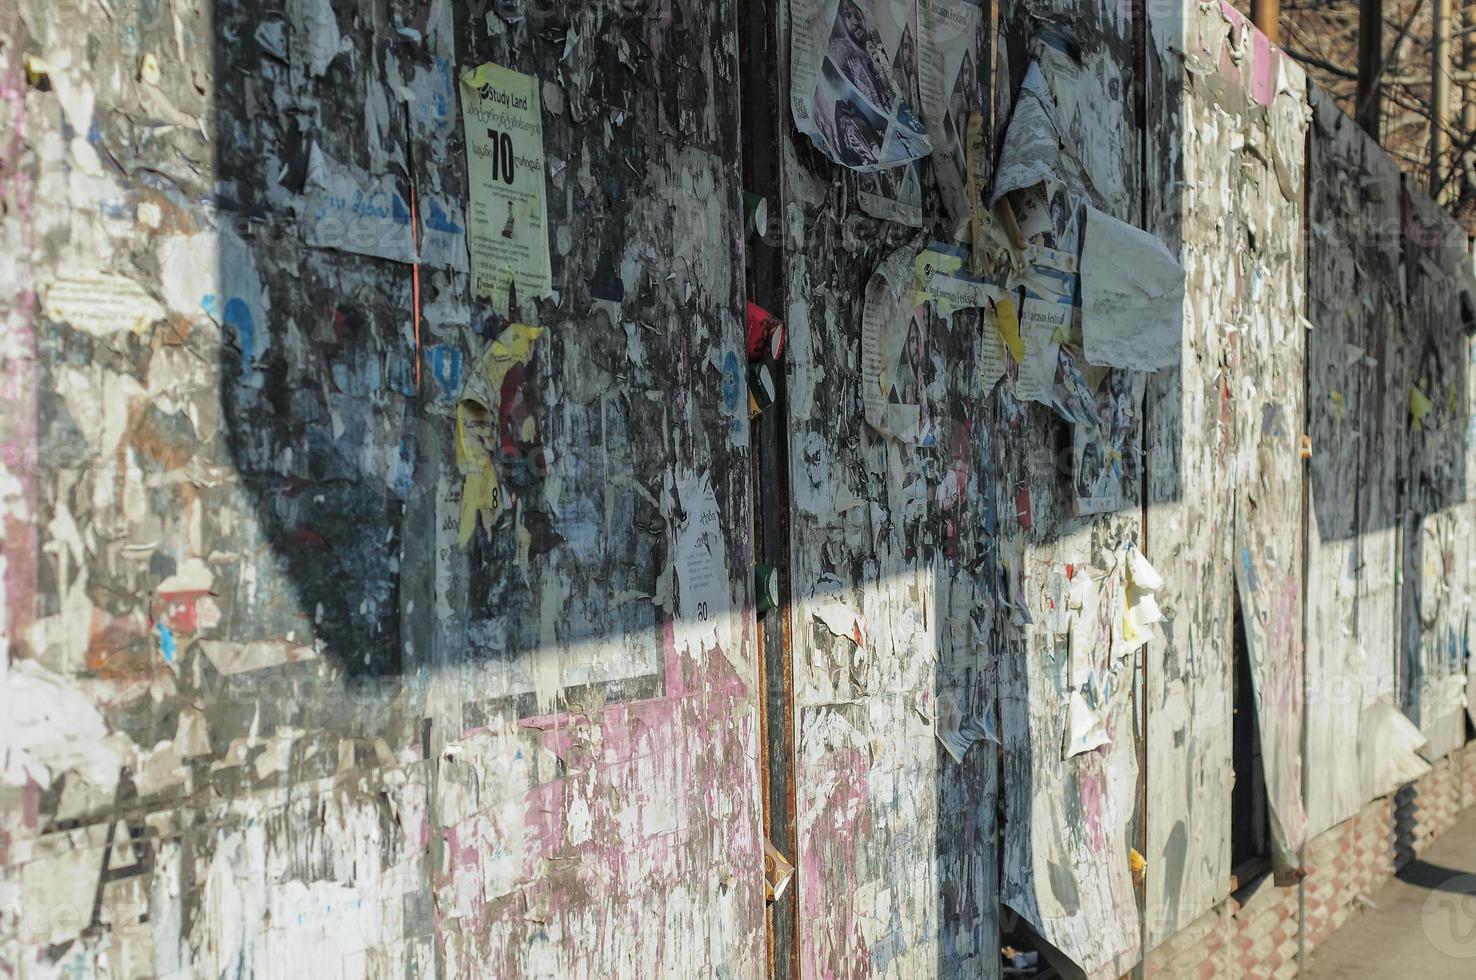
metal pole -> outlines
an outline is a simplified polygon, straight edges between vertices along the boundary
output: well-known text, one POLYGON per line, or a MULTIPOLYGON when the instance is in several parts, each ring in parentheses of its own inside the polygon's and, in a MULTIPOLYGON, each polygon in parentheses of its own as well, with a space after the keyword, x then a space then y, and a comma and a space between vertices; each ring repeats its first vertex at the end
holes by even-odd
POLYGON ((1446 127, 1450 119, 1451 30, 1452 12, 1452 0, 1434 0, 1432 88, 1432 103, 1429 183, 1431 196, 1438 196, 1442 188, 1447 147, 1446 127))
POLYGON ((1251 6, 1252 20, 1255 26, 1273 43, 1279 43, 1280 0, 1252 0, 1251 6))
POLYGON ((1359 13, 1357 108, 1356 120, 1362 129, 1377 141, 1380 137, 1381 96, 1379 78, 1382 67, 1382 41, 1383 11, 1382 0, 1360 0, 1359 13))

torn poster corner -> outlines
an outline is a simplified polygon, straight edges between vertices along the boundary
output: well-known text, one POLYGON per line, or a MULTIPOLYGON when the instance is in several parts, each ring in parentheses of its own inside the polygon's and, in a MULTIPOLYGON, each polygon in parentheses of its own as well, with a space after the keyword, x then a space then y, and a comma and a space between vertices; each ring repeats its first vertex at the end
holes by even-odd
POLYGON ((1176 367, 1180 364, 1184 317, 1185 273, 1179 262, 1157 238, 1133 226, 1088 206, 1081 260, 1082 326, 1085 359, 1093 365, 1147 371, 1176 367))
POLYGON ((1365 798, 1372 799, 1388 794, 1430 772, 1433 767, 1419 754, 1428 741, 1417 725, 1392 704, 1380 700, 1364 709, 1359 731, 1358 752, 1361 781, 1365 798))

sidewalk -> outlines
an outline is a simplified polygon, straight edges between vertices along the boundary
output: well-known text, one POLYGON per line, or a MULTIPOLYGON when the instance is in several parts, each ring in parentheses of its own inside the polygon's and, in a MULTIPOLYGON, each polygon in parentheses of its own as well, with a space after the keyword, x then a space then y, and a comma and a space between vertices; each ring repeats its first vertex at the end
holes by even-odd
POLYGON ((1465 815, 1420 858, 1407 865, 1372 898, 1376 907, 1351 917, 1333 936, 1309 955, 1307 977, 1322 980, 1337 978, 1419 978, 1423 980, 1476 977, 1476 810, 1465 815))

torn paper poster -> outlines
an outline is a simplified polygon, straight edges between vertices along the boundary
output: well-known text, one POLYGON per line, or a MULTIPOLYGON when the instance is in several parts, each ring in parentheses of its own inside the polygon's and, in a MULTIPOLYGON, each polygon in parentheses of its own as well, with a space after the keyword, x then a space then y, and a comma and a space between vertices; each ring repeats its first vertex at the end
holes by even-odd
POLYGON ((489 62, 462 74, 460 79, 467 158, 469 207, 467 217, 474 294, 490 298, 496 311, 508 315, 510 286, 521 305, 548 294, 553 287, 549 249, 539 80, 489 62))
POLYGON ((832 634, 849 639, 859 647, 866 647, 866 622, 863 615, 842 599, 845 586, 836 578, 827 574, 816 582, 811 594, 809 607, 814 617, 822 623, 832 634))
MULTIPOLYGON (((979 146, 970 153, 970 117, 983 118, 986 88, 982 80, 988 69, 981 62, 979 46, 986 14, 982 0, 919 0, 921 106, 933 147, 932 161, 943 199, 955 231, 983 210, 978 197, 986 182, 986 157, 979 146)), ((981 127, 974 126, 974 142, 979 143, 981 127)))
POLYGON ((954 761, 961 764, 969 748, 978 741, 988 741, 998 745, 1000 741, 995 716, 993 699, 980 699, 982 703, 977 710, 969 710, 963 698, 944 691, 937 699, 935 706, 936 715, 932 720, 936 736, 954 761))
POLYGON ((980 394, 989 395, 996 385, 1008 372, 1009 363, 1005 343, 1000 331, 998 312, 994 309, 973 311, 978 323, 977 329, 980 339, 980 366, 978 380, 980 394))
POLYGON ((489 533, 506 505, 497 467, 499 460, 526 459, 537 442, 536 426, 527 394, 525 368, 543 328, 514 323, 509 325, 488 348, 466 380, 456 408, 455 441, 457 466, 463 477, 459 538, 459 544, 465 547, 474 532, 478 519, 489 533))
POLYGON ((863 172, 885 169, 927 156, 932 149, 925 128, 907 98, 909 90, 897 84, 897 76, 916 77, 915 5, 872 0, 790 0, 791 62, 791 107, 796 126, 832 161, 863 172))
POLYGON ((729 587, 729 569, 720 513, 709 474, 679 477, 674 487, 681 518, 674 527, 673 564, 676 582, 676 648, 696 656, 717 648, 732 661, 739 651, 733 634, 734 615, 729 587))
POLYGON ((863 405, 866 421, 878 432, 913 444, 926 444, 930 441, 925 388, 930 374, 927 353, 928 312, 925 303, 918 304, 914 286, 915 261, 921 249, 915 245, 896 250, 884 259, 867 284, 862 321, 862 373, 863 405))
POLYGON ((1081 690, 1073 690, 1067 703, 1061 759, 1068 759, 1091 751, 1111 742, 1104 723, 1099 713, 1091 707, 1081 690))
POLYGON ((1156 237, 1088 206, 1081 255, 1082 330, 1086 360, 1095 365, 1148 371, 1179 366, 1184 319, 1185 273, 1179 262, 1156 237))
POLYGON ((105 338, 121 332, 141 332, 165 315, 164 307, 134 281, 126 276, 97 271, 56 278, 46 289, 43 309, 48 319, 71 326, 94 337, 105 338))
POLYGON ((1140 480, 1138 441, 1140 431, 1138 421, 1146 377, 1140 373, 1112 369, 1100 382, 1094 397, 1095 410, 1087 421, 1077 423, 1073 429, 1073 479, 1076 513, 1080 515, 1113 512, 1127 507, 1131 499, 1131 489, 1140 480))
POLYGON ((1065 577, 1051 576, 1051 587, 1056 593, 1047 600, 1056 607, 1047 622, 1055 633, 1066 633, 1069 646, 1067 687, 1080 690, 1092 683, 1109 668, 1110 642, 1113 631, 1109 601, 1105 602, 1098 580, 1099 571, 1077 565, 1064 595, 1060 594, 1065 577))
POLYGON ((104 719, 92 702, 64 678, 32 660, 19 660, 0 670, 0 784, 23 787, 29 779, 43 790, 50 787, 54 778, 71 771, 79 772, 90 784, 110 791, 117 783, 120 769, 126 760, 120 752, 131 743, 122 735, 110 740, 104 719))
POLYGON ((1121 653, 1125 654, 1141 647, 1151 638, 1151 627, 1164 619, 1156 600, 1156 594, 1164 585, 1163 578, 1136 546, 1129 545, 1127 551, 1127 591, 1121 629, 1123 647, 1121 653))
POLYGON ((1032 62, 1027 71, 1015 103, 997 165, 990 205, 994 206, 1008 193, 1041 184, 1059 182, 1061 135, 1055 106, 1039 64, 1032 62))
POLYGON ((817 603, 813 609, 814 616, 823 623, 830 632, 837 636, 852 640, 859 647, 866 647, 864 617, 851 607, 834 600, 825 600, 817 603))
POLYGON ((1402 786, 1419 778, 1431 771, 1431 766, 1420 754, 1428 741, 1417 725, 1391 704, 1383 700, 1372 703, 1362 711, 1357 749, 1364 799, 1372 799, 1392 793, 1402 786))
POLYGON ((304 216, 305 239, 310 245, 408 263, 417 261, 409 206, 396 188, 393 177, 377 177, 351 171, 332 159, 315 142, 310 151, 304 193, 306 201, 304 216))

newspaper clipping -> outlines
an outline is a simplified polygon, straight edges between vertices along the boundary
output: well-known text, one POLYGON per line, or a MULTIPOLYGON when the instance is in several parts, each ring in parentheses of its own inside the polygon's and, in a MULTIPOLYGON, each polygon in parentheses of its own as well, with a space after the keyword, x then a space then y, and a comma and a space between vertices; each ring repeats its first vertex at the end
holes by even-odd
POLYGON ((926 445, 931 441, 926 407, 928 310, 925 299, 914 291, 915 265, 920 246, 908 246, 890 253, 876 270, 867 285, 862 323, 863 406, 866 420, 877 432, 909 443, 926 445))
MULTIPOLYGON (((898 80, 917 78, 916 12, 910 1, 895 6, 910 13, 896 15, 891 0, 790 0, 791 26, 791 108, 796 125, 830 160, 863 173, 886 170, 913 172, 913 168, 899 166, 926 157, 933 148, 911 101, 914 83, 900 84, 898 80)), ((897 187, 877 188, 874 197, 895 200, 906 180, 899 180, 897 187)))
MULTIPOLYGON (((917 228, 924 224, 923 209, 925 172, 925 157, 907 163, 872 172, 857 174, 859 203, 869 215, 917 228)), ((918 6, 916 0, 897 0, 873 7, 885 53, 884 64, 890 72, 892 81, 907 107, 919 105, 918 6)))
POLYGON ((918 0, 921 47, 920 101, 934 150, 933 163, 946 208, 957 230, 970 220, 980 203, 969 199, 987 184, 983 168, 987 156, 977 146, 973 154, 968 153, 969 115, 983 112, 986 70, 979 47, 985 13, 982 0, 918 0), (970 180, 970 165, 976 171, 970 180))

